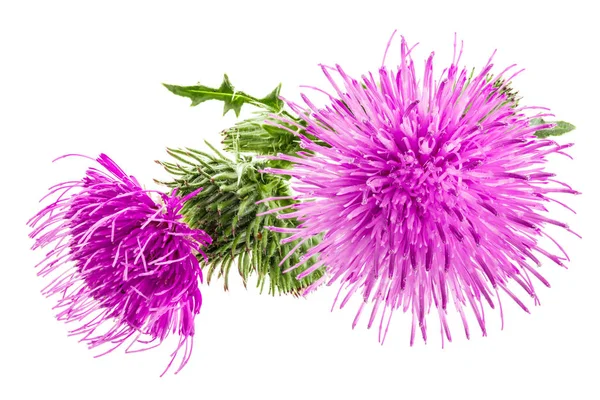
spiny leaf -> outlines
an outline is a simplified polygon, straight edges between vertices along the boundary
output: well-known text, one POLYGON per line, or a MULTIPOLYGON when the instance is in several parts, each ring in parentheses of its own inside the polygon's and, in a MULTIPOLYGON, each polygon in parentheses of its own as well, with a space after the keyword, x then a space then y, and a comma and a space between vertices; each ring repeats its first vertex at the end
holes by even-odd
POLYGON ((542 129, 535 132, 535 135, 539 138, 544 138, 552 136, 560 136, 573 130, 576 128, 574 125, 565 121, 546 121, 542 118, 535 118, 529 121, 532 126, 538 125, 547 124, 551 123, 556 125, 551 128, 542 129))
POLYGON ((258 103, 264 106, 264 108, 271 110, 276 113, 278 113, 283 110, 284 105, 283 101, 279 98, 280 94, 281 86, 281 82, 273 91, 266 96, 260 99, 258 99, 258 103))
POLYGON ((250 104, 274 113, 280 113, 284 105, 279 96, 281 84, 276 87, 273 91, 263 98, 257 98, 249 95, 241 91, 236 91, 225 73, 223 81, 219 88, 212 88, 204 85, 186 86, 182 86, 167 84, 163 84, 168 90, 177 95, 190 98, 192 102, 190 106, 196 106, 206 101, 213 100, 222 101, 224 104, 223 116, 230 110, 233 110, 238 117, 244 104, 250 104))

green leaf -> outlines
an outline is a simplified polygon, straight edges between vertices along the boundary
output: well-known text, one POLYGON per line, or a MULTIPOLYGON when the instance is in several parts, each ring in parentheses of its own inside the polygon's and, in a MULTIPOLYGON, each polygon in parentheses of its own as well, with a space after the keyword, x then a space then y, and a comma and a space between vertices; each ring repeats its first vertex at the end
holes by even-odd
POLYGON ((538 138, 544 138, 552 136, 560 136, 573 130, 576 128, 574 125, 565 121, 546 121, 541 118, 535 118, 530 121, 531 126, 546 124, 551 123, 556 125, 552 128, 542 129, 537 131, 535 134, 538 138))
POLYGON ((188 86, 180 86, 167 84, 163 84, 168 90, 177 95, 190 98, 192 102, 190 106, 196 106, 206 101, 213 100, 222 101, 224 104, 223 116, 232 109, 238 117, 244 104, 250 104, 274 113, 279 113, 283 109, 284 103, 279 97, 281 84, 276 87, 273 91, 263 98, 257 98, 249 95, 241 91, 236 91, 225 73, 222 83, 219 88, 212 88, 204 85, 188 86))

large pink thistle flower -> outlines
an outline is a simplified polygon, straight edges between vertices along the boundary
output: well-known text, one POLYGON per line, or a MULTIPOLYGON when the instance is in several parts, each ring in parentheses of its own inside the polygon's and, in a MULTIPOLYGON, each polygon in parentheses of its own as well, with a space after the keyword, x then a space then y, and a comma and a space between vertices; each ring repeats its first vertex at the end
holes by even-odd
POLYGON ((268 169, 273 173, 293 176, 292 185, 302 202, 278 217, 299 219, 299 228, 285 230, 291 241, 323 235, 323 240, 302 257, 302 262, 317 254, 320 261, 298 277, 304 276, 320 266, 326 265, 330 283, 338 281, 347 291, 341 307, 357 292, 364 300, 353 322, 354 327, 366 303, 373 303, 368 326, 372 325, 381 310, 379 325, 380 340, 384 341, 393 311, 399 309, 412 314, 411 346, 418 326, 425 341, 427 337, 426 315, 433 310, 439 317, 443 340, 451 338, 447 314, 450 308, 456 308, 469 338, 467 311, 472 312, 485 336, 484 302, 494 309, 500 304, 500 292, 504 292, 528 313, 528 308, 513 289, 515 283, 523 293, 538 302, 531 276, 550 286, 537 270, 545 258, 561 266, 568 256, 556 242, 559 256, 541 247, 537 239, 548 235, 544 230, 546 224, 556 225, 570 231, 567 225, 546 215, 546 205, 557 193, 576 194, 569 186, 554 179, 554 174, 544 170, 548 154, 560 153, 570 146, 535 137, 534 132, 552 125, 531 126, 531 118, 549 115, 542 112, 530 117, 509 98, 510 91, 501 83, 510 81, 514 75, 505 77, 510 68, 490 79, 491 61, 476 75, 458 67, 462 49, 454 59, 438 80, 434 80, 433 54, 426 60, 424 76, 418 77, 406 42, 402 38, 400 66, 394 71, 382 66, 377 74, 353 79, 339 66, 322 68, 334 91, 329 97, 331 104, 321 109, 303 95, 307 108, 289 102, 289 106, 306 122, 305 132, 327 145, 321 146, 301 134, 302 146, 309 151, 292 156, 279 154, 276 158, 293 162, 291 170, 268 169))
POLYGON ((188 228, 179 212, 185 201, 197 191, 184 198, 143 189, 133 176, 128 176, 107 155, 100 155, 97 161, 103 169, 89 168, 83 180, 66 182, 53 186, 49 194, 58 197, 28 222, 33 229, 30 236, 35 239, 34 249, 50 246, 50 250, 40 265, 39 275, 54 277, 42 293, 57 297, 57 319, 78 325, 70 334, 77 335, 91 348, 104 345, 109 347, 101 356, 125 344, 129 353, 157 346, 171 333, 177 334, 180 338, 167 369, 171 366, 180 349, 184 351, 179 370, 187 363, 191 354, 194 331, 194 318, 200 309, 203 300, 198 285, 203 276, 195 254, 203 254, 202 247, 211 243, 211 238, 201 230, 188 228), (160 203, 152 199, 154 195, 160 198, 160 203))

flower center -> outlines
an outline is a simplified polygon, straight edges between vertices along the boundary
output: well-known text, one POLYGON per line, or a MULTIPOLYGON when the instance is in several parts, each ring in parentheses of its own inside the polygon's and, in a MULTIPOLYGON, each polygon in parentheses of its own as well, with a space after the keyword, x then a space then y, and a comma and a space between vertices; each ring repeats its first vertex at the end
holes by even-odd
POLYGON ((379 160, 371 162, 366 159, 366 168, 372 172, 366 183, 368 197, 373 198, 376 205, 383 209, 390 206, 397 207, 407 203, 412 204, 423 210, 442 202, 448 202, 450 197, 455 197, 458 191, 458 182, 454 171, 458 171, 454 165, 455 155, 451 153, 444 156, 432 156, 430 146, 427 151, 415 154, 413 150, 409 150, 389 160, 383 162, 379 160))

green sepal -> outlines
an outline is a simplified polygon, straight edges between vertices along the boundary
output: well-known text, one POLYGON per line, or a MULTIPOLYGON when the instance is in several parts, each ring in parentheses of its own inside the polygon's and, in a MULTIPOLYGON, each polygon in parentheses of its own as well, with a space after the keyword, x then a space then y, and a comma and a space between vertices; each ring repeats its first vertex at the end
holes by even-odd
POLYGON ((278 113, 282 111, 284 104, 279 97, 281 87, 281 83, 265 97, 259 98, 251 96, 241 91, 236 91, 226 73, 219 88, 213 88, 199 84, 194 86, 182 86, 167 84, 163 84, 168 90, 177 95, 191 99, 191 106, 196 106, 206 101, 213 100, 221 101, 224 103, 223 116, 232 109, 238 117, 244 104, 250 104, 273 113, 278 113))
POLYGON ((530 120, 530 125, 534 126, 539 125, 551 123, 556 125, 552 128, 542 129, 535 132, 535 135, 539 138, 544 138, 552 136, 560 136, 577 128, 574 125, 565 121, 546 121, 542 118, 534 118, 530 120))

